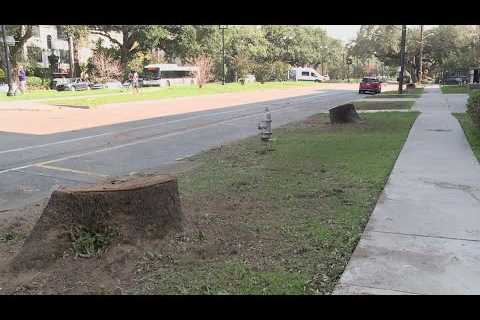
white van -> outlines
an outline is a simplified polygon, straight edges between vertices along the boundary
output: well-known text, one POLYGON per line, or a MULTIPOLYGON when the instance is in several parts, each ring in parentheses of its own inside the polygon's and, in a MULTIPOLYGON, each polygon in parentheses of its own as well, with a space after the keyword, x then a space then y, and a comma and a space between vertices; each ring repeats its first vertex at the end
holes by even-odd
POLYGON ((297 68, 294 68, 290 69, 289 74, 289 79, 297 81, 311 81, 320 82, 324 80, 324 77, 317 72, 317 71, 312 68, 306 68, 301 67, 297 68))

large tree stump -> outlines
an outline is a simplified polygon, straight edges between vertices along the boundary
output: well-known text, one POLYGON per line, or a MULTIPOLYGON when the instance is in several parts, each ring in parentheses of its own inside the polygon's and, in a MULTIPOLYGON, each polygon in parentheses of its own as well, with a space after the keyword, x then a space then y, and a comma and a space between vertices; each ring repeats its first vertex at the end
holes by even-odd
POLYGON ((354 122, 360 118, 353 104, 349 103, 350 104, 346 104, 334 107, 330 109, 329 108, 330 121, 332 124, 339 123, 345 123, 354 122))
POLYGON ((76 188, 62 188, 53 192, 47 205, 19 253, 13 260, 11 266, 13 270, 36 268, 43 268, 62 256, 72 245, 70 234, 72 228, 81 227, 94 232, 102 232, 106 227, 113 228, 119 232, 116 239, 119 243, 138 244, 145 240, 158 239, 163 237, 171 230, 182 230, 183 215, 181 209, 176 178, 166 175, 158 175, 146 177, 137 177, 124 180, 114 180, 95 186, 76 188))

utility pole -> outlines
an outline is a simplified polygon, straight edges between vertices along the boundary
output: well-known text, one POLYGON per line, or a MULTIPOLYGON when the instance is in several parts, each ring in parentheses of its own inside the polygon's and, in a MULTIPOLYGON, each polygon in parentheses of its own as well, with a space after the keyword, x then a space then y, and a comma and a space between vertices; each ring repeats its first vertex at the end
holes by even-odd
POLYGON ((419 71, 418 82, 420 85, 423 78, 423 30, 424 26, 422 24, 420 27, 420 43, 419 62, 419 71))
POLYGON ((11 71, 10 58, 9 50, 6 38, 6 30, 5 25, 2 25, 2 34, 4 50, 5 58, 5 63, 7 71, 7 77, 9 89, 7 93, 7 96, 14 96, 13 85, 13 79, 11 71))
POLYGON ((399 83, 398 93, 401 94, 403 93, 404 70, 405 68, 405 55, 406 35, 406 25, 402 25, 401 45, 400 60, 400 64, 401 64, 400 68, 399 83))

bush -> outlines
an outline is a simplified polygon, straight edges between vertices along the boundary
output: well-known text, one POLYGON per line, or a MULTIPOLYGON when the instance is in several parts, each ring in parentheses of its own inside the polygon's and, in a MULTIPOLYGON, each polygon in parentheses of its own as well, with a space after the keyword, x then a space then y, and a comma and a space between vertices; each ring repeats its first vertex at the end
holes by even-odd
POLYGON ((27 79, 27 87, 30 89, 47 89, 48 87, 48 83, 43 80, 41 79, 43 78, 32 76, 28 76, 27 79))
POLYGON ((5 82, 6 82, 6 74, 4 70, 0 68, 0 83, 5 82))
POLYGON ((467 104, 467 112, 471 118, 474 124, 479 128, 480 128, 480 90, 474 90, 470 92, 469 98, 467 104))
POLYGON ((272 65, 267 63, 263 63, 259 64, 254 65, 254 73, 255 77, 258 82, 263 83, 272 79, 273 77, 273 72, 272 65))
POLYGON ((276 61, 278 62, 273 63, 272 70, 272 76, 274 80, 281 81, 287 81, 288 79, 288 73, 290 68, 290 64, 280 61, 276 61))

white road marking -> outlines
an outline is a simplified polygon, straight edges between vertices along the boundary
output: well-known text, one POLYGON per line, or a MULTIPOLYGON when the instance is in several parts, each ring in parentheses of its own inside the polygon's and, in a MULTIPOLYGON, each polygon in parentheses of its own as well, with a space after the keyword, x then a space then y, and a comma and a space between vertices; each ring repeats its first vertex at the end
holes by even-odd
POLYGON ((54 170, 62 171, 80 174, 94 176, 105 178, 106 178, 109 176, 107 175, 97 173, 79 170, 77 170, 61 167, 49 165, 36 165, 36 167, 44 168, 54 170))
MULTIPOLYGON (((23 151, 51 146, 56 145, 74 142, 92 139, 104 136, 108 136, 138 130, 150 128, 155 127, 166 124, 174 123, 196 119, 210 116, 226 114, 245 111, 252 109, 250 108, 225 111, 195 116, 174 120, 148 125, 140 126, 128 129, 108 132, 100 134, 93 135, 70 139, 62 140, 45 144, 35 145, 5 150, 1 150, 0 154, 10 153, 23 151)), ((337 93, 326 94, 324 93, 315 95, 315 97, 322 96, 327 96, 332 95, 337 93)), ((313 97, 309 97, 308 99, 313 99, 313 97)), ((298 100, 306 100, 304 98, 298 100)), ((210 111, 208 110, 201 110, 204 111, 210 111)), ((293 100, 296 97, 292 97, 293 100)), ((148 120, 147 118, 142 120, 148 120)))
MULTIPOLYGON (((257 113, 225 120, 213 123, 208 124, 194 128, 182 130, 162 135, 152 137, 110 147, 72 155, 64 157, 36 163, 32 163, 23 166, 1 170, 0 174, 6 173, 36 166, 43 166, 47 164, 63 161, 90 155, 108 151, 115 150, 131 146, 165 138, 186 133, 196 131, 204 128, 234 121, 253 117, 257 117, 264 112, 259 112, 257 113)), ((297 106, 292 106, 290 107, 273 110, 270 112, 273 113, 297 108, 297 106)))
MULTIPOLYGON (((182 134, 199 130, 204 128, 221 124, 225 124, 230 122, 248 118, 257 117, 263 113, 262 111, 256 113, 238 117, 233 118, 208 124, 194 128, 182 130, 166 134, 138 140, 133 142, 118 145, 110 147, 72 155, 64 157, 36 163, 31 163, 23 166, 1 170, 0 174, 6 173, 19 170, 36 166, 44 166, 53 163, 82 157, 90 155, 119 149, 131 146, 165 138, 182 134)), ((298 105, 272 110, 269 112, 274 113, 292 109, 298 108, 298 105)), ((234 111, 223 112, 225 113, 239 112, 239 110, 234 111)), ((176 121, 183 121, 188 119, 173 120, 176 121)), ((149 125, 148 127, 153 126, 157 126, 158 124, 153 125, 149 125)), ((134 128, 138 129, 142 127, 140 127, 134 128)), ((220 114, 219 112, 214 114, 220 114)), ((129 129, 129 131, 135 129, 129 129)), ((106 135, 107 133, 103 134, 106 135)))

